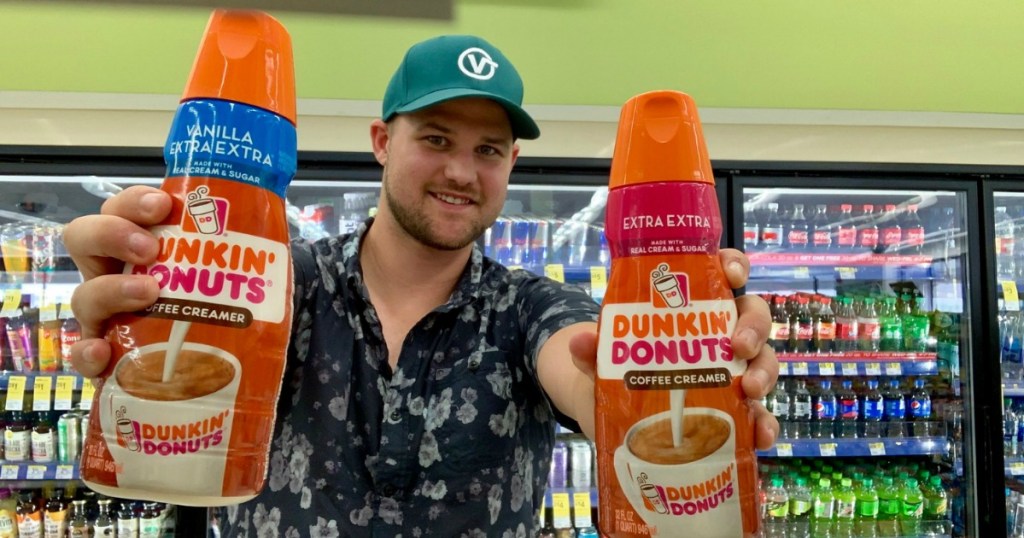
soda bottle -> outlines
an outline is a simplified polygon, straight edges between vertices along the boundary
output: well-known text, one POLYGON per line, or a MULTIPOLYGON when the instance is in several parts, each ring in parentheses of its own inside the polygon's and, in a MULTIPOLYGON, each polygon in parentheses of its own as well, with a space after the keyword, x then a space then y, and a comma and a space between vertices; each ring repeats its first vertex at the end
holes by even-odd
POLYGON ((941 276, 945 280, 956 280, 958 275, 957 266, 957 260, 960 254, 960 226, 953 207, 944 207, 937 228, 938 240, 933 251, 933 256, 943 262, 941 276))
POLYGON ((852 252, 856 249, 858 242, 858 231, 855 219, 852 212, 852 204, 843 204, 840 206, 841 212, 836 223, 836 228, 837 250, 841 252, 852 252))
POLYGON ((861 481, 859 486, 856 491, 856 532, 857 538, 876 538, 878 535, 876 528, 877 519, 879 510, 880 498, 874 487, 874 480, 870 477, 865 477, 861 481))
POLYGON ((816 397, 813 427, 813 437, 821 439, 829 439, 834 437, 834 423, 836 419, 837 409, 837 399, 835 394, 831 389, 831 381, 826 379, 820 382, 820 389, 816 397))
POLYGON ((60 316, 63 320, 60 327, 60 348, 61 361, 60 370, 66 372, 73 372, 74 370, 71 361, 71 347, 82 338, 81 328, 79 323, 73 315, 70 305, 66 304, 61 306, 60 316))
POLYGON ((1010 380, 1017 380, 1021 379, 1024 368, 1024 325, 1024 316, 1019 312, 1008 312, 1006 321, 1004 325, 1004 333, 1001 337, 1000 359, 1003 378, 1010 380))
POLYGON ((791 318, 790 335, 790 350, 797 353, 807 353, 811 351, 811 344, 814 333, 814 321, 808 305, 809 301, 808 297, 800 295, 797 299, 797 306, 791 318))
POLYGON ((892 438, 901 438, 905 437, 905 433, 904 422, 906 418, 906 404, 900 389, 900 383, 898 379, 891 379, 887 390, 883 392, 884 417, 886 433, 886 436, 892 438))
POLYGON ((892 477, 888 476, 883 476, 878 491, 879 506, 878 504, 877 526, 879 533, 879 537, 888 538, 894 538, 900 536, 899 518, 900 519, 902 502, 899 489, 894 483, 892 477))
POLYGON ((859 338, 859 324, 856 312, 853 307, 853 301, 851 297, 841 296, 839 299, 839 306, 836 313, 836 332, 835 349, 839 352, 853 351, 857 349, 859 338))
POLYGON ((919 297, 915 297, 910 303, 909 311, 903 317, 903 321, 904 351, 925 352, 929 350, 929 344, 931 328, 930 317, 922 310, 921 305, 923 298, 919 297))
POLYGON ((884 414, 884 397, 878 388, 879 384, 877 379, 870 379, 866 381, 867 389, 862 400, 863 433, 863 437, 868 438, 878 438, 882 436, 882 422, 884 414))
POLYGON ((759 530, 754 423, 741 383, 746 365, 734 359, 727 342, 735 327, 736 304, 718 254, 722 228, 712 170, 693 98, 676 91, 653 91, 629 99, 622 108, 610 172, 605 231, 612 256, 612 268, 600 316, 595 389, 600 522, 616 521, 624 514, 637 524, 632 528, 602 529, 611 538, 635 538, 650 535, 649 525, 668 537, 699 527, 708 535, 753 537, 759 530), (721 439, 729 448, 704 453, 700 459, 684 463, 676 457, 669 473, 637 455, 627 441, 638 430, 666 440, 653 429, 670 434, 673 428, 687 437, 667 435, 671 446, 721 439), (686 501, 666 494, 656 507, 647 492, 697 482, 731 467, 730 477, 718 482, 717 491, 734 491, 699 513, 678 517, 686 501), (724 383, 710 387, 695 376, 677 375, 681 370, 713 371, 724 383), (633 383, 637 375, 672 377, 672 385, 655 387, 633 383), (709 319, 709 324, 692 331, 674 322, 683 319, 709 319), (679 355, 653 361, 647 352, 651 347, 679 355), (655 320, 674 320, 672 330, 647 330, 655 320), (662 222, 665 226, 631 226, 634 219, 638 222, 662 222))
POLYGON ((789 512, 789 500, 788 493, 785 488, 783 478, 779 476, 773 476, 770 480, 770 484, 766 492, 766 500, 767 506, 766 510, 765 533, 766 538, 785 538, 787 529, 787 519, 789 512))
POLYGON ((775 296, 772 302, 771 312, 772 318, 772 326, 769 341, 776 353, 783 353, 789 350, 790 330, 790 319, 785 307, 786 303, 786 296, 775 296))
POLYGON ((789 490, 789 509, 790 507, 787 538, 810 538, 810 521, 813 505, 812 493, 805 476, 797 476, 789 490))
POLYGON ((949 536, 947 530, 948 512, 948 494, 943 485, 941 477, 937 475, 930 476, 928 487, 924 490, 923 511, 923 523, 925 536, 933 537, 949 536))
POLYGON ((1003 419, 1003 426, 1004 456, 1013 457, 1018 454, 1018 428, 1019 418, 1012 405, 1013 402, 1011 398, 1004 398, 1003 419))
POLYGON ((1014 280, 1016 275, 1014 251, 1015 242, 1014 233, 1014 223, 1007 213, 1007 206, 997 206, 994 222, 995 228, 995 245, 997 272, 997 280, 1014 280))
POLYGON ((863 304, 860 310, 857 314, 858 326, 858 349, 862 351, 878 351, 880 346, 881 333, 881 329, 875 304, 875 299, 868 297, 864 299, 863 304))
POLYGON ((857 497, 852 487, 852 480, 849 478, 842 478, 839 486, 834 493, 836 501, 835 533, 834 534, 835 538, 854 538, 854 523, 856 512, 857 497))
POLYGON ((931 403, 930 396, 925 387, 927 381, 922 378, 917 378, 914 383, 914 390, 911 396, 910 411, 912 422, 912 433, 914 437, 926 437, 931 435, 931 403))
POLYGON ((879 228, 875 220, 873 204, 863 204, 861 212, 857 219, 859 222, 857 233, 857 250, 865 252, 874 252, 879 244, 879 228))
POLYGON ((783 238, 784 226, 779 214, 779 203, 768 203, 768 215, 765 223, 760 232, 760 244, 762 249, 769 250, 777 250, 781 248, 783 244, 783 238))
POLYGON ((791 399, 792 405, 792 416, 790 422, 791 427, 787 432, 789 438, 796 439, 806 439, 811 437, 812 413, 813 408, 812 401, 812 396, 807 388, 805 379, 796 379, 794 393, 791 399))
POLYGON ((803 204, 795 204, 786 238, 786 245, 791 251, 798 252, 808 251, 810 243, 810 234, 809 225, 805 216, 803 204))
POLYGON ((838 404, 838 438, 856 438, 858 433, 858 422, 860 407, 858 396, 853 389, 853 381, 848 379, 842 381, 840 390, 837 392, 838 404))
POLYGON ((768 394, 766 402, 766 407, 771 411, 778 421, 783 434, 790 428, 791 413, 790 396, 786 390, 784 381, 780 381, 775 386, 772 391, 768 394))
POLYGON ((891 296, 883 298, 882 307, 878 314, 880 333, 879 349, 882 351, 901 351, 903 346, 903 329, 902 320, 896 310, 896 298, 891 296))
POLYGON ((921 524, 923 513, 923 495, 919 488, 918 482, 916 478, 908 478, 904 481, 900 491, 900 499, 901 505, 900 512, 900 528, 903 535, 918 537, 921 533, 921 524))
POLYGON ((819 203, 816 207, 816 212, 811 222, 812 238, 812 250, 815 252, 825 252, 831 249, 833 240, 834 227, 828 216, 827 205, 819 203))
POLYGON ((818 353, 823 354, 834 352, 836 345, 836 317, 831 305, 831 298, 823 296, 820 299, 820 307, 814 321, 813 346, 813 350, 818 353))
POLYGON ((900 250, 903 255, 919 255, 923 253, 923 249, 925 234, 924 227, 918 213, 918 204, 909 204, 903 220, 902 229, 902 244, 900 250))
POLYGON ((751 252, 757 249, 760 233, 760 227, 753 209, 753 203, 747 201, 744 205, 744 228, 743 237, 744 251, 751 252))
POLYGON ((899 221, 899 216, 897 212, 897 208, 895 204, 885 204, 885 212, 882 218, 883 225, 880 231, 879 245, 876 252, 898 253, 902 238, 902 230, 899 221))
POLYGON ((835 500, 831 486, 831 479, 827 477, 823 477, 819 479, 817 487, 812 492, 813 497, 812 499, 813 507, 811 517, 811 529, 813 538, 831 538, 835 515, 835 500))
POLYGON ((1017 437, 1016 456, 1024 456, 1024 420, 1021 420, 1021 416, 1024 415, 1024 401, 1019 401, 1020 404, 1016 410, 1017 422, 1017 437))

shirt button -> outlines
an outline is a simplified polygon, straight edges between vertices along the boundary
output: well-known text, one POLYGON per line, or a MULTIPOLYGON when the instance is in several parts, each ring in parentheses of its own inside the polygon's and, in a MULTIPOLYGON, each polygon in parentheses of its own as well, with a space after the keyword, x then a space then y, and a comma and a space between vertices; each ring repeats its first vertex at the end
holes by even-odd
POLYGON ((393 497, 396 492, 396 488, 392 485, 388 484, 384 485, 381 491, 382 495, 386 497, 393 497))
POLYGON ((401 418, 401 413, 397 410, 395 410, 391 413, 389 418, 391 422, 396 423, 394 422, 399 422, 401 418))

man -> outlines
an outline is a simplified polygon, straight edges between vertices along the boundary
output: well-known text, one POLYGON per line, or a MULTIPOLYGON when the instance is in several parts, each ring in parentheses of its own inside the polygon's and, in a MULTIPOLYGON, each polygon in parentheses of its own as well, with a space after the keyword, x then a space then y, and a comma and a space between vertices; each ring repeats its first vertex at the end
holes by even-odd
MULTIPOLYGON (((382 117, 370 126, 373 153, 383 167, 382 198, 377 215, 351 235, 293 245, 296 285, 293 335, 279 404, 267 487, 256 499, 228 512, 226 536, 532 536, 549 469, 556 420, 577 426, 593 438, 597 305, 581 290, 521 271, 511 271, 482 256, 474 242, 495 221, 505 201, 509 176, 519 152, 516 139, 539 137, 537 125, 522 108, 522 82, 508 58, 486 41, 470 36, 444 36, 410 48, 385 92, 382 117)), ((74 348, 75 366, 86 376, 100 373, 111 351, 101 336, 104 320, 115 313, 142 309, 157 300, 157 285, 149 277, 118 274, 124 262, 146 264, 156 256, 156 241, 144 228, 161 221, 170 209, 169 197, 153 188, 134 187, 105 202, 101 215, 79 218, 66 227, 65 242, 86 279, 72 299, 86 338, 74 348)), ((770 320, 765 302, 750 296, 738 299, 741 315, 733 341, 736 357, 752 360, 743 386, 750 397, 759 398, 769 391, 779 368, 765 342, 770 320)), ((746 257, 729 249, 721 254, 733 286, 746 282, 746 257)), ((757 439, 762 448, 772 444, 779 424, 758 405, 757 439)))

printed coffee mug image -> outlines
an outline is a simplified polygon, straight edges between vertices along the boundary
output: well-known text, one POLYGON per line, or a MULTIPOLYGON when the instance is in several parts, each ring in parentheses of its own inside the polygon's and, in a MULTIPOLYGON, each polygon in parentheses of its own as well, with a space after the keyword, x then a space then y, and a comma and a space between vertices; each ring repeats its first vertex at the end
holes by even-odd
POLYGON ((708 538, 743 536, 738 472, 735 457, 734 423, 730 415, 717 409, 693 407, 683 411, 683 441, 677 448, 673 441, 670 410, 641 419, 629 429, 622 444, 614 453, 614 468, 623 493, 633 508, 650 529, 652 535, 708 538))
POLYGON ((168 343, 151 344, 124 356, 104 383, 99 411, 104 439, 115 463, 119 488, 152 488, 155 482, 168 493, 197 491, 197 485, 211 497, 220 497, 241 371, 239 360, 227 351, 212 346, 185 342, 179 352, 173 373, 167 382, 163 381, 164 361, 168 343), (162 464, 170 464, 175 471, 152 476, 153 463, 158 457, 162 464))

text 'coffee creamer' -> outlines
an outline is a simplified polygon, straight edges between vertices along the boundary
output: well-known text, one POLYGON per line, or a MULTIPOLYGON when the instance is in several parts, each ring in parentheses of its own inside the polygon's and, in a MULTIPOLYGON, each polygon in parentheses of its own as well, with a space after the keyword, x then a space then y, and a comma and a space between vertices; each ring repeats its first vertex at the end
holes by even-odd
POLYGON ((263 487, 291 324, 293 278, 283 195, 296 170, 295 87, 290 37, 278 21, 261 12, 217 10, 212 14, 165 146, 166 176, 161 188, 173 197, 171 216, 151 230, 160 243, 156 261, 148 266, 126 266, 125 273, 152 275, 161 289, 158 301, 147 310, 113 318, 107 336, 114 353, 96 393, 81 463, 81 474, 88 487, 109 496, 202 506, 236 503, 253 498, 263 487))
POLYGON ((747 363, 734 357, 731 340, 738 316, 733 295, 717 254, 722 229, 713 178, 695 104, 689 96, 678 92, 660 91, 642 94, 629 100, 622 109, 612 165, 606 217, 606 231, 613 262, 600 319, 596 396, 597 437, 601 535, 618 538, 650 536, 699 538, 754 537, 759 529, 755 471, 754 426, 740 382, 747 363))

